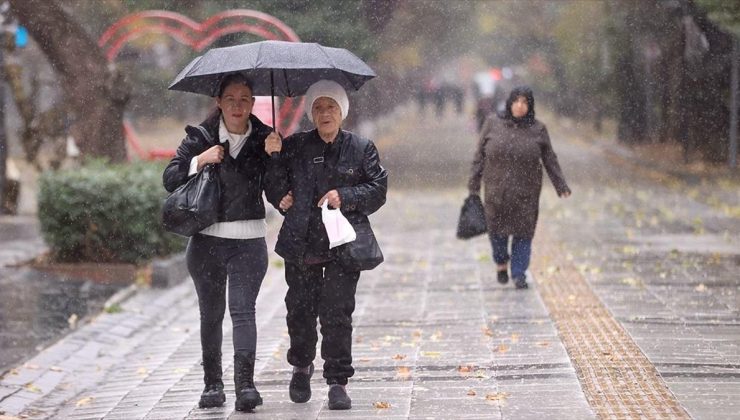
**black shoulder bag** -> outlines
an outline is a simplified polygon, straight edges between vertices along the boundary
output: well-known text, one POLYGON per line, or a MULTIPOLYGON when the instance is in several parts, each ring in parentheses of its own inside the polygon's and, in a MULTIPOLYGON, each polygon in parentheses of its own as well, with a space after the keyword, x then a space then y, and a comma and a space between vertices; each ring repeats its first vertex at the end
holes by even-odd
MULTIPOLYGON (((218 166, 214 164, 208 164, 194 176, 169 195, 165 201, 162 210, 162 222, 165 230, 176 234, 189 237, 218 221, 220 208, 221 190, 218 173, 218 166)), ((209 138, 203 129, 199 126, 204 135, 209 138)))

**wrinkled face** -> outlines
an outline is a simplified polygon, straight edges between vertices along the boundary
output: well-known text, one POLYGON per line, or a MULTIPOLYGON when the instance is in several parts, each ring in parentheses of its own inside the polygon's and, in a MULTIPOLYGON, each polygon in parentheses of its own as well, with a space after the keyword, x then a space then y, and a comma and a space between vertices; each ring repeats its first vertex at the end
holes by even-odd
POLYGON ((217 103, 222 112, 225 123, 229 130, 239 130, 246 129, 248 119, 253 107, 254 101, 251 89, 243 84, 234 83, 229 85, 225 88, 221 97, 217 98, 217 103))
POLYGON ((315 126, 321 134, 333 134, 338 132, 340 128, 342 120, 341 111, 339 106, 335 100, 327 97, 320 97, 315 100, 312 106, 312 118, 315 126))
POLYGON ((521 118, 525 116, 528 112, 528 103, 527 98, 523 96, 519 96, 511 105, 511 113, 514 118, 521 118))

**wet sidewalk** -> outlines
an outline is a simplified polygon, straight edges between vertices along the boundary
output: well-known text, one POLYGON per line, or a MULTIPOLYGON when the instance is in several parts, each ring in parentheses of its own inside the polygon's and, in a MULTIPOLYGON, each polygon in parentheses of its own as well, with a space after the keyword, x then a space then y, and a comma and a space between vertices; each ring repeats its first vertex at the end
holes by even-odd
POLYGON ((3 377, 0 383, 0 415, 19 418, 122 419, 312 418, 511 419, 627 417, 720 419, 737 417, 740 388, 740 224, 733 206, 740 205, 740 192, 731 185, 707 186, 711 194, 691 192, 694 187, 647 173, 626 160, 608 156, 602 148, 566 135, 553 123, 546 121, 574 196, 559 201, 546 180, 528 291, 497 284, 486 238, 461 241, 454 238, 455 222, 464 196, 464 178, 475 139, 459 119, 417 115, 407 106, 377 134, 381 156, 388 156, 392 187, 387 205, 371 218, 387 259, 378 269, 363 274, 359 283, 353 349, 357 373, 348 387, 354 408, 348 412, 329 412, 320 368, 313 377, 313 398, 308 404, 291 404, 287 390, 291 370, 285 359, 288 341, 283 300, 285 289, 281 266, 274 256, 258 300, 257 317, 259 335, 256 383, 266 402, 253 413, 233 413, 230 322, 225 322, 224 364, 228 403, 221 409, 200 410, 196 404, 202 388, 197 302, 189 281, 168 290, 142 290, 121 304, 120 312, 103 314, 3 377), (403 188, 404 180, 415 186, 424 179, 392 174, 413 174, 414 166, 433 167, 433 153, 413 153, 423 145, 453 168, 436 188, 403 188))
MULTIPOLYGON (((392 193, 388 204, 374 220, 387 260, 379 269, 362 275, 355 315, 354 355, 357 372, 349 387, 353 402, 352 412, 337 413, 326 410, 325 388, 318 368, 313 382, 314 397, 308 404, 291 404, 286 391, 291 371, 284 358, 288 343, 283 300, 285 285, 277 262, 272 264, 258 301, 258 346, 257 383, 266 403, 253 414, 233 413, 232 361, 225 357, 228 402, 223 409, 200 410, 195 407, 202 387, 199 344, 197 300, 189 282, 166 291, 144 290, 122 304, 120 313, 105 313, 6 376, 2 382, 3 397, 0 408, 7 415, 31 418, 194 418, 438 418, 536 418, 544 416, 587 418, 594 416, 583 395, 573 368, 537 291, 518 292, 512 287, 500 287, 492 277, 486 241, 460 242, 454 239, 454 229, 446 222, 455 218, 460 192, 427 193, 392 193)), ((227 320, 223 354, 231 355, 230 328, 227 320)))

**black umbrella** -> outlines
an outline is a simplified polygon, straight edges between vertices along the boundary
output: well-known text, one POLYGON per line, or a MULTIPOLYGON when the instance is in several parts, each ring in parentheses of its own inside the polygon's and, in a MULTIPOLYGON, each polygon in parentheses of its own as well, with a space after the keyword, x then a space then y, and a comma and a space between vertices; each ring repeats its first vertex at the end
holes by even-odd
POLYGON ((240 73, 252 80, 254 86, 253 94, 258 96, 269 95, 273 97, 272 109, 274 126, 275 124, 274 95, 292 97, 304 95, 312 84, 322 79, 333 80, 349 90, 357 90, 368 80, 376 76, 374 71, 364 62, 346 49, 327 47, 314 43, 275 41, 263 41, 248 44, 212 49, 191 61, 178 75, 168 89, 216 96, 222 79, 229 74, 240 73))

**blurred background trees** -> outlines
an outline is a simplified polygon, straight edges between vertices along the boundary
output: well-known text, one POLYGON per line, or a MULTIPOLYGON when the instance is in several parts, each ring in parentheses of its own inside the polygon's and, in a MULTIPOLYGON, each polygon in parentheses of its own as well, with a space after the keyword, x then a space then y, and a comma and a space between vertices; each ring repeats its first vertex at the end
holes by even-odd
MULTIPOLYGON (((43 113, 57 107, 64 116, 84 154, 107 156, 116 160, 122 159, 123 136, 116 123, 125 115, 137 121, 149 121, 147 132, 160 136, 156 128, 180 133, 183 121, 192 122, 202 116, 210 100, 166 91, 167 82, 196 54, 165 35, 150 35, 130 41, 118 56, 115 68, 102 69, 100 52, 93 45, 106 28, 127 14, 150 9, 176 11, 198 22, 227 9, 247 7, 273 15, 292 27, 302 40, 347 48, 369 62, 380 76, 354 95, 350 124, 390 112, 397 105, 415 97, 421 89, 443 85, 470 94, 476 71, 508 67, 515 73, 511 82, 532 84, 539 99, 558 114, 590 122, 599 128, 601 120, 612 119, 617 122, 619 140, 628 144, 663 142, 682 144, 686 155, 719 162, 727 158, 732 37, 740 25, 740 3, 720 0, 624 0, 500 1, 372 0, 253 0, 247 4, 238 0, 10 0, 12 15, 28 28, 36 43, 24 51, 11 53, 23 74, 13 76, 37 102, 32 113, 20 112, 28 127, 38 127, 43 113), (108 103, 88 101, 102 95, 108 103), (42 51, 45 61, 32 51, 42 51)), ((211 46, 222 46, 251 41, 257 38, 241 34, 225 36, 211 46)), ((22 142, 38 141, 38 136, 26 134, 22 142)))

